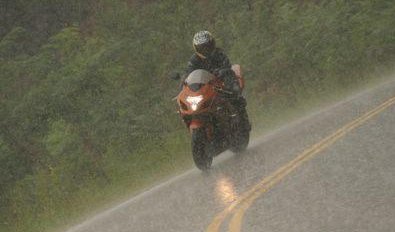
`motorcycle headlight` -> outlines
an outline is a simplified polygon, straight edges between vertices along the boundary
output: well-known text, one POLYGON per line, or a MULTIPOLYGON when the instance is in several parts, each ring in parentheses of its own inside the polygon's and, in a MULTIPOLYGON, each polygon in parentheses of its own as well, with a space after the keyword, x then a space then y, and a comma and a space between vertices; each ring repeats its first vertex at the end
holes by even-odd
POLYGON ((203 100, 203 96, 201 95, 197 96, 188 96, 186 99, 187 102, 191 105, 191 109, 194 111, 196 111, 198 107, 198 104, 203 100))

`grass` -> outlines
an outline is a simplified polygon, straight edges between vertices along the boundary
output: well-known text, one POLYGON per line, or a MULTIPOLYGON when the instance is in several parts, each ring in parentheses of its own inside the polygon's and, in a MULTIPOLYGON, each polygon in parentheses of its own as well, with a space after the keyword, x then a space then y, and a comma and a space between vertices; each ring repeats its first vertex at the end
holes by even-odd
POLYGON ((259 104, 255 103, 249 107, 249 111, 252 117, 252 120, 254 124, 252 134, 254 138, 281 126, 288 122, 290 122, 323 108, 330 106, 357 93, 371 88, 393 78, 393 70, 383 69, 367 76, 355 82, 351 85, 339 86, 334 85, 333 88, 329 88, 323 91, 313 90, 307 94, 303 91, 296 95, 296 103, 291 106, 282 105, 283 99, 272 99, 271 105, 275 105, 270 110, 266 110, 263 108, 250 109, 259 104))

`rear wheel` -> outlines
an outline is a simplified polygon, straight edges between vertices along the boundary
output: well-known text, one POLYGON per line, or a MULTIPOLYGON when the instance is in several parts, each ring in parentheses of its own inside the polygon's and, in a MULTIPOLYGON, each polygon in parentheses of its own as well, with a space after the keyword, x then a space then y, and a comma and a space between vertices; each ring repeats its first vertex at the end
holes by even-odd
POLYGON ((208 150, 208 144, 206 132, 203 128, 197 128, 199 129, 194 129, 192 132, 192 153, 194 162, 197 167, 198 168, 203 171, 208 170, 211 166, 213 158, 209 153, 208 150))
POLYGON ((234 137, 235 141, 234 140, 233 145, 230 150, 236 153, 240 153, 244 151, 247 147, 249 143, 251 126, 248 119, 248 116, 244 117, 242 117, 241 121, 238 126, 235 138, 234 137))

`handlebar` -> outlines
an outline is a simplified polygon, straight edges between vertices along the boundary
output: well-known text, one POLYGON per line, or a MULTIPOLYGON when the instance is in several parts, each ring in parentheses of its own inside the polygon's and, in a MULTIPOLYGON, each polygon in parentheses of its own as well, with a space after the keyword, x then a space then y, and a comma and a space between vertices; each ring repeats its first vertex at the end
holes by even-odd
POLYGON ((231 91, 225 90, 223 88, 216 86, 214 86, 214 90, 217 92, 222 95, 222 97, 232 98, 236 98, 238 97, 237 94, 231 91))

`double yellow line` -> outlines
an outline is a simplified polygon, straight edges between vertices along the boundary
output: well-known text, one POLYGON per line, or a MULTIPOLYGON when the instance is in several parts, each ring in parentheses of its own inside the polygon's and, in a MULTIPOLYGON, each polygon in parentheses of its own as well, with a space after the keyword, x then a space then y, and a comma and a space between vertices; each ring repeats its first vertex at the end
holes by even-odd
POLYGON ((232 218, 230 219, 228 231, 231 232, 240 232, 243 218, 246 211, 253 203, 258 198, 290 173, 307 161, 331 145, 352 130, 358 127, 370 119, 386 109, 395 103, 395 97, 389 99, 380 105, 337 130, 337 131, 305 150, 294 159, 280 168, 272 174, 263 179, 249 190, 244 193, 235 201, 216 216, 208 227, 206 232, 218 232, 225 219, 230 215, 233 214, 232 218))

